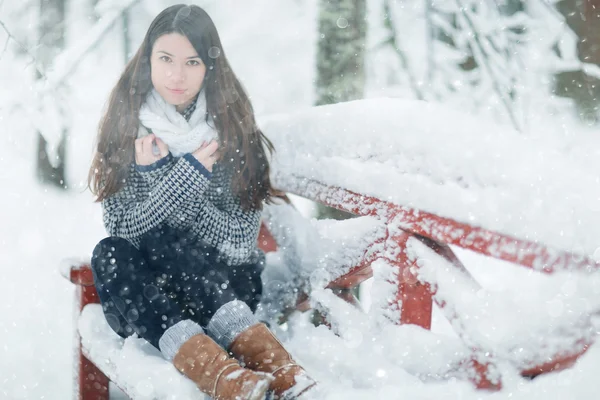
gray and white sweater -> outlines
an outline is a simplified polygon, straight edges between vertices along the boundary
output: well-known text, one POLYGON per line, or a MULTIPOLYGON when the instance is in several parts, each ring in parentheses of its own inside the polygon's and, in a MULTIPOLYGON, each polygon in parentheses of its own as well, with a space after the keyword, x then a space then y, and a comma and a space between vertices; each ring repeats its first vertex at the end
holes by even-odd
POLYGON ((217 163, 210 172, 189 153, 179 158, 170 155, 148 166, 132 165, 124 187, 116 193, 102 201, 103 216, 104 224, 110 235, 123 237, 139 248, 141 238, 145 233, 161 224, 166 224, 174 228, 191 231, 199 238, 217 249, 222 259, 230 265, 259 262, 265 255, 256 247, 261 215, 259 210, 246 211, 232 193, 230 185, 233 172, 217 163))

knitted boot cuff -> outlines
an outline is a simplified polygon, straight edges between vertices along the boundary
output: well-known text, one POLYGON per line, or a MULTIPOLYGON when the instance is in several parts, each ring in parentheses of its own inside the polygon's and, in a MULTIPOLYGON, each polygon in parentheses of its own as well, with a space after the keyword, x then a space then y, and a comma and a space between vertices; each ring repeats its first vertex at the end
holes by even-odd
POLYGON ((204 333, 203 328, 192 320, 183 320, 167 329, 159 339, 159 348, 167 360, 171 361, 177 353, 180 347, 193 336, 204 333))
POLYGON ((247 304, 242 301, 234 300, 220 307, 210 320, 207 329, 209 335, 220 345, 227 351, 234 339, 242 332, 259 322, 250 309, 247 304))

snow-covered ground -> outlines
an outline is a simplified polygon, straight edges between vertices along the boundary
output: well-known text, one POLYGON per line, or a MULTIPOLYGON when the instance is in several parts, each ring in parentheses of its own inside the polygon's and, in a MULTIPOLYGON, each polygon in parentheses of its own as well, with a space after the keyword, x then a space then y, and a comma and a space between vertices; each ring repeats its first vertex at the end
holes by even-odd
MULTIPOLYGON (((34 176, 35 137, 26 120, 17 120, 0 108, 0 209, 0 370, 0 399, 63 399, 71 397, 72 383, 73 305, 74 287, 59 274, 58 267, 65 257, 87 258, 96 242, 105 235, 99 208, 83 187, 102 104, 120 69, 112 42, 102 44, 106 57, 93 54, 73 77, 72 100, 72 134, 69 157, 69 177, 72 187, 68 194, 37 185, 34 176), (97 75, 98 67, 106 73, 97 75)), ((448 337, 448 346, 433 345, 434 337, 413 327, 380 326, 334 302, 330 303, 348 323, 339 337, 324 327, 315 328, 306 322, 306 316, 296 315, 281 336, 297 357, 322 384, 320 399, 508 399, 596 399, 600 384, 595 372, 600 370, 600 347, 592 347, 572 369, 526 381, 511 366, 501 365, 504 387, 500 393, 477 392, 465 381, 422 382, 410 372, 425 364, 432 365, 453 355, 456 341, 443 317, 436 311, 433 331, 448 337)), ((537 185, 535 194, 545 207, 523 217, 529 218, 527 226, 519 226, 513 218, 507 226, 487 214, 477 214, 478 219, 501 229, 524 229, 517 232, 548 240, 557 246, 593 253, 598 209, 598 182, 593 173, 599 170, 599 137, 563 121, 547 120, 522 141, 545 148, 533 168, 518 157, 521 146, 511 154, 508 137, 499 138, 500 147, 490 142, 490 149, 508 155, 504 162, 484 157, 482 144, 476 147, 451 141, 459 131, 458 121, 449 118, 429 121, 434 129, 420 131, 413 136, 407 131, 394 139, 424 151, 427 147, 422 135, 436 141, 429 148, 437 151, 453 145, 455 156, 437 159, 442 162, 430 165, 429 174, 445 173, 447 166, 460 159, 462 172, 475 184, 498 169, 482 170, 482 165, 505 169, 520 183, 518 196, 526 194, 528 178, 537 185), (569 225, 572 234, 562 243, 558 232, 545 229, 565 217, 552 214, 553 205, 567 205, 582 223, 569 225), (472 164, 458 156, 464 152, 474 157, 472 164), (540 177, 550 179, 546 192, 539 181, 540 177), (562 185, 570 188, 568 200, 561 190, 562 185), (517 167, 521 164, 527 167, 528 174, 517 167), (446 126, 453 131, 444 137, 446 126), (545 219, 540 210, 549 210, 545 219)), ((207 7, 220 29, 229 59, 249 91, 259 114, 286 113, 311 106, 313 96, 316 1, 284 1, 256 0, 246 3, 218 0, 207 7)), ((554 325, 564 316, 593 305, 592 297, 599 286, 596 276, 589 280, 572 274, 545 276, 457 249, 459 256, 489 295, 481 306, 496 307, 499 299, 506 298, 517 318, 536 314, 540 320, 546 317, 554 325)), ((0 78, 4 89, 0 94, 0 107, 16 97, 28 99, 32 94, 25 75, 32 71, 13 67, 8 52, 0 61, 0 78)), ((330 120, 331 142, 359 146, 360 135, 351 136, 352 141, 344 141, 343 121, 330 120)), ((521 214, 521 204, 535 204, 536 197, 510 200, 499 205, 514 216, 521 214)), ((434 200, 446 194, 438 192, 414 193, 405 200, 436 205, 434 200)), ((383 195, 394 195, 391 188, 378 181, 371 189, 383 195)), ((384 154, 386 143, 377 143, 365 133, 364 142, 384 154)), ((371 157, 372 167, 400 163, 400 158, 381 160, 371 157)), ((373 80, 368 93, 382 92, 373 80)), ((331 175, 344 180, 343 171, 336 169, 331 175)), ((140 11, 138 25, 149 23, 140 11)), ((367 154, 358 152, 351 163, 367 154)), ((467 211, 464 202, 455 211, 467 211)), ((132 339, 129 349, 140 344, 132 339)), ((142 395, 148 386, 139 384, 142 395)), ((394 149, 386 154, 396 157, 394 149)))
MULTIPOLYGON (((0 263, 3 272, 0 278, 1 303, 0 308, 0 334, 2 345, 0 351, 1 399, 51 399, 68 398, 71 388, 73 286, 58 274, 58 263, 66 256, 85 257, 103 232, 99 206, 93 204, 90 194, 66 196, 62 193, 35 185, 30 154, 11 154, 12 145, 2 139, 0 184, 3 189, 0 231, 0 263)), ((20 132, 21 140, 29 139, 27 132, 20 132)))

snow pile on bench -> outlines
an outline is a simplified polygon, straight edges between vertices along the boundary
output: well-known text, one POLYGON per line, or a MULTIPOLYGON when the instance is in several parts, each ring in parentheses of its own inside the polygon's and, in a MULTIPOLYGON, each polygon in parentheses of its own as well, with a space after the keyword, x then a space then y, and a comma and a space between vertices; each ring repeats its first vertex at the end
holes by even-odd
POLYGON ((517 368, 525 369, 544 364, 558 354, 571 354, 595 339, 600 328, 600 300, 598 296, 600 279, 597 275, 591 278, 581 275, 566 273, 557 273, 551 277, 545 276, 541 284, 533 285, 531 281, 522 294, 516 290, 504 293, 485 290, 469 277, 456 269, 447 261, 418 240, 411 237, 407 244, 407 251, 412 259, 418 260, 420 279, 436 288, 435 297, 439 303, 445 304, 444 310, 454 329, 463 339, 467 345, 490 352, 495 359, 507 361, 517 368), (460 320, 454 319, 453 315, 464 316, 460 320))
POLYGON ((139 400, 183 399, 190 400, 209 400, 209 398, 199 391, 195 384, 177 371, 172 363, 163 358, 160 352, 143 339, 134 336, 124 339, 117 335, 109 326, 103 314, 102 307, 98 304, 89 304, 83 309, 78 322, 78 328, 81 339, 83 354, 103 371, 107 377, 132 399, 139 400))
POLYGON ((285 189, 293 188, 298 181, 309 179, 374 197, 402 206, 414 208, 483 228, 545 244, 554 248, 592 256, 597 249, 600 235, 600 188, 597 175, 600 167, 592 169, 582 160, 571 158, 549 140, 539 140, 494 123, 453 110, 446 106, 417 101, 385 98, 356 101, 312 108, 289 115, 266 117, 259 122, 265 133, 274 143, 276 151, 272 165, 274 184, 285 189))
POLYGON ((302 291, 309 293, 312 289, 324 287, 330 282, 346 274, 355 266, 360 265, 365 258, 383 248, 383 242, 387 231, 384 223, 373 217, 361 217, 342 221, 307 219, 290 205, 282 204, 265 206, 264 218, 268 228, 278 245, 278 251, 267 254, 266 267, 262 274, 264 291, 262 303, 268 310, 268 320, 283 309, 294 306, 298 295, 302 291))

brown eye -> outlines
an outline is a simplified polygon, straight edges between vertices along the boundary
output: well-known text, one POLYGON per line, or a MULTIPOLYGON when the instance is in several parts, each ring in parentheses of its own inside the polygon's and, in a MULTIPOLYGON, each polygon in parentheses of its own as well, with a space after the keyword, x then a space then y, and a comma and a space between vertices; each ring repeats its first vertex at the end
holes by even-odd
POLYGON ((200 65, 200 62, 197 60, 190 60, 189 59, 188 64, 194 66, 200 65))
POLYGON ((171 60, 168 56, 164 56, 164 55, 160 57, 159 58, 159 59, 166 62, 170 62, 171 60))

